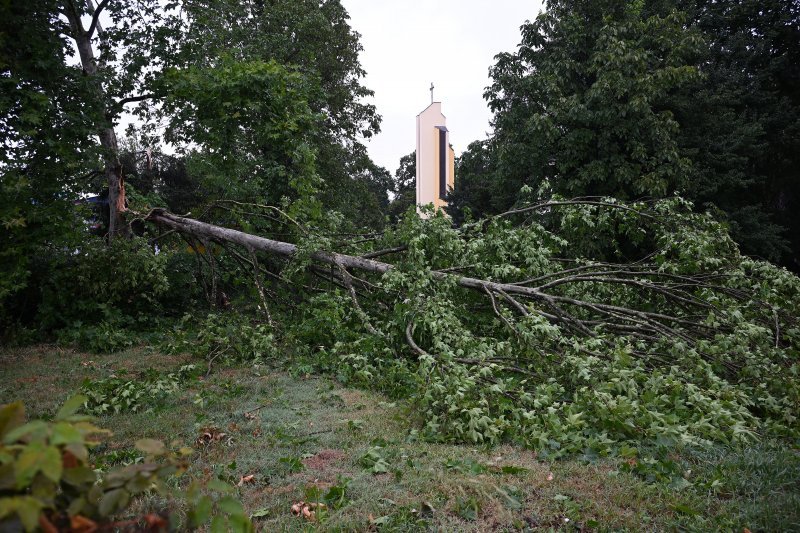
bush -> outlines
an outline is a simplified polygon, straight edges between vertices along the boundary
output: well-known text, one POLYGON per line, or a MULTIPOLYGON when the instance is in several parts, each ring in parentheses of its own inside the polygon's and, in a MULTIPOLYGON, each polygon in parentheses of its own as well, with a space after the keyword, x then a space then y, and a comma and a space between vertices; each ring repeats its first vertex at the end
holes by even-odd
POLYGON ((269 326, 252 322, 245 316, 233 314, 208 314, 205 319, 197 321, 187 314, 172 333, 172 337, 162 347, 167 353, 187 353, 206 360, 210 363, 217 361, 260 363, 274 357, 278 353, 275 338, 269 326))
POLYGON ((157 315, 161 308, 159 300, 170 288, 165 270, 168 258, 166 253, 156 253, 143 238, 117 239, 108 245, 98 238, 86 242, 77 249, 67 248, 53 251, 52 260, 48 266, 49 274, 42 282, 38 321, 41 327, 47 331, 73 326, 79 321, 80 326, 107 323, 116 326, 122 323, 134 324, 140 319, 146 322, 149 316, 157 315))
MULTIPOLYGON (((92 469, 89 460, 89 450, 98 443, 95 438, 107 432, 94 425, 88 417, 75 414, 87 399, 78 395, 68 401, 59 411, 52 422, 37 420, 25 423, 24 407, 20 402, 0 407, 0 531, 67 530, 94 531, 100 527, 110 530, 124 526, 113 522, 113 517, 125 511, 135 496, 147 493, 157 493, 168 499, 182 501, 187 510, 190 522, 183 526, 196 527, 207 524, 213 514, 212 530, 248 532, 254 528, 241 505, 232 495, 233 488, 217 481, 209 483, 212 494, 205 494, 197 484, 191 484, 186 494, 171 488, 169 480, 187 469, 186 457, 192 450, 185 447, 176 452, 170 451, 161 442, 148 439, 138 440, 135 447, 146 456, 144 462, 112 469, 101 475, 92 469)), ((133 524, 139 529, 162 530, 179 526, 181 521, 175 512, 135 517, 126 521, 126 528, 133 524)))
POLYGON ((58 341, 62 344, 75 344, 81 349, 94 353, 113 353, 130 347, 134 344, 135 334, 131 330, 126 330, 121 320, 104 320, 97 325, 84 325, 82 321, 76 321, 71 326, 60 331, 58 335, 58 341))
POLYGON ((149 371, 143 379, 127 379, 115 376, 95 381, 85 381, 81 389, 86 398, 85 409, 92 414, 102 414, 126 412, 134 412, 155 408, 168 396, 176 392, 180 385, 196 374, 197 368, 193 365, 184 365, 177 371, 162 375, 155 371, 149 371))

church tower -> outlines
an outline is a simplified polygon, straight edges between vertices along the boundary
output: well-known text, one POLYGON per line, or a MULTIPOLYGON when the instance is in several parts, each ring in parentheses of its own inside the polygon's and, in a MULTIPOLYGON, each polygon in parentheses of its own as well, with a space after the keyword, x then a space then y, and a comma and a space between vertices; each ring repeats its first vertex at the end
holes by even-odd
POLYGON ((418 206, 432 204, 438 209, 447 205, 445 198, 448 191, 454 187, 454 152, 450 145, 449 138, 449 132, 446 126, 446 118, 441 111, 441 102, 433 102, 416 117, 416 202, 418 206))

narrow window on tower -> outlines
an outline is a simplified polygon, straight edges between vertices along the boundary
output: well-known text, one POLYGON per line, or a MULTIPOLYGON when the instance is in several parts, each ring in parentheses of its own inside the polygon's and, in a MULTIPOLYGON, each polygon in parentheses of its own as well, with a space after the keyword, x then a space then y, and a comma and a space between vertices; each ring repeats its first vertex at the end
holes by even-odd
POLYGON ((439 127, 439 199, 445 199, 447 192, 447 178, 446 174, 447 166, 447 138, 446 134, 447 132, 446 128, 439 127))

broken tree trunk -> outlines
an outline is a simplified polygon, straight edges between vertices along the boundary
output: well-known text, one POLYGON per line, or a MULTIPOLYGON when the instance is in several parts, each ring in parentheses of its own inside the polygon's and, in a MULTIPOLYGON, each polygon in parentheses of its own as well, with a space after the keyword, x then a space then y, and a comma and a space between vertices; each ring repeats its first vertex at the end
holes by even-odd
MULTIPOLYGON (((96 28, 99 28, 99 14, 105 2, 98 7, 93 14, 91 27, 87 31, 83 26, 81 19, 81 10, 72 2, 68 2, 65 13, 69 21, 71 32, 77 48, 83 70, 89 78, 93 79, 99 102, 103 105, 102 113, 106 122, 97 132, 101 145, 104 150, 105 173, 108 186, 109 226, 108 238, 110 240, 119 235, 127 235, 130 231, 124 220, 124 214, 126 210, 125 187, 122 165, 120 161, 118 144, 108 103, 104 97, 104 91, 98 77, 98 66, 92 43, 92 36, 96 28)), ((94 6, 91 1, 89 5, 94 6)))
MULTIPOLYGON (((185 234, 191 235, 201 239, 208 238, 222 242, 237 244, 246 248, 286 257, 291 257, 297 253, 297 246, 285 242, 272 240, 266 238, 184 217, 177 216, 163 210, 155 209, 145 219, 185 234)), ((319 252, 312 254, 311 259, 332 265, 342 265, 347 268, 353 268, 380 274, 384 273, 391 269, 392 265, 364 258, 329 252, 319 252)))
MULTIPOLYGON (((243 232, 206 223, 193 219, 177 216, 162 210, 153 210, 146 219, 185 234, 189 234, 201 239, 208 238, 240 245, 246 248, 286 257, 291 257, 297 253, 297 247, 293 244, 274 240, 243 232)), ((381 274, 388 272, 393 267, 391 264, 371 259, 332 252, 319 251, 310 255, 313 260, 335 266, 381 274)), ((541 296, 536 289, 519 285, 498 283, 469 277, 455 276, 459 285, 464 287, 481 291, 490 290, 529 296, 541 296)), ((454 276, 453 274, 433 272, 433 276, 441 278, 454 276)))
MULTIPOLYGON (((680 277, 651 270, 621 270, 615 269, 596 270, 584 273, 581 268, 567 270, 539 279, 505 283, 437 271, 429 273, 435 278, 455 280, 458 285, 487 295, 496 310, 499 299, 506 302, 517 315, 524 316, 534 313, 581 336, 595 337, 599 329, 646 339, 653 339, 660 336, 693 344, 700 338, 707 338, 710 332, 706 325, 683 314, 667 314, 645 309, 612 305, 604 302, 576 298, 551 290, 559 285, 590 282, 604 284, 634 285, 640 290, 659 294, 696 311, 709 309, 711 304, 690 294, 686 288, 703 288, 724 289, 710 286, 703 278, 680 277)), ((296 245, 259 236, 175 215, 160 209, 155 209, 146 216, 147 220, 199 239, 239 245, 247 249, 285 257, 293 257, 299 251, 296 245)), ((309 256, 314 261, 330 265, 343 271, 342 277, 334 280, 348 287, 347 268, 381 275, 391 270, 394 265, 369 258, 318 250, 309 256)))

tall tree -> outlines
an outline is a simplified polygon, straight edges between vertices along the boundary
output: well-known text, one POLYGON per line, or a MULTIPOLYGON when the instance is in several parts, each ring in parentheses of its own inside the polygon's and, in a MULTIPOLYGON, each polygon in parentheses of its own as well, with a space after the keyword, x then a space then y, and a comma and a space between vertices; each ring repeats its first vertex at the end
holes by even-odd
POLYGON ((683 0, 676 3, 688 13, 690 22, 701 31, 706 44, 698 65, 704 78, 684 94, 678 96, 672 104, 681 127, 680 143, 694 163, 687 193, 700 204, 718 206, 731 226, 732 234, 747 252, 778 261, 800 270, 800 223, 796 215, 800 204, 800 4, 796 1, 767 1, 737 0, 722 2, 703 0, 683 0))
POLYGON ((389 207, 389 213, 392 219, 396 220, 400 217, 412 206, 416 205, 416 150, 400 158, 398 167, 395 172, 392 188, 393 195, 393 199, 389 207))
POLYGON ((491 210, 503 210, 514 203, 522 186, 570 195, 612 195, 625 198, 668 195, 676 190, 694 201, 699 209, 716 209, 743 250, 800 270, 800 224, 794 214, 799 206, 800 108, 800 4, 795 1, 646 0, 621 2, 548 1, 546 12, 522 27, 522 41, 516 53, 500 54, 492 71, 493 83, 485 93, 495 114, 496 133, 491 142, 493 177, 491 210))
POLYGON ((73 202, 91 179, 97 155, 91 135, 95 132, 96 108, 84 104, 94 96, 81 71, 68 65, 69 41, 65 36, 68 30, 58 15, 58 2, 54 0, 32 0, 28 2, 5 2, 0 4, 0 324, 23 312, 8 305, 8 298, 24 290, 45 247, 68 236, 76 229, 73 202))
POLYGON ((473 141, 467 148, 456 160, 456 174, 455 187, 447 196, 448 205, 445 209, 457 224, 464 223, 467 213, 474 219, 482 218, 486 215, 504 210, 508 206, 503 203, 506 198, 497 192, 498 177, 496 173, 494 155, 491 150, 493 145, 488 141, 473 141))
POLYGON ((548 2, 546 11, 522 27, 522 40, 516 52, 499 54, 490 72, 493 81, 485 95, 494 114, 495 148, 500 204, 511 205, 523 184, 537 189, 546 182, 552 190, 571 195, 594 195, 611 194, 622 197, 662 196, 684 186, 689 161, 680 152, 677 137, 678 125, 671 111, 663 105, 669 95, 700 76, 694 62, 700 40, 696 32, 686 30, 684 19, 678 13, 647 10, 642 2, 557 0, 548 2))
POLYGON ((362 49, 358 34, 349 25, 349 16, 339 0, 280 0, 249 2, 230 0, 205 0, 186 4, 184 12, 185 30, 175 60, 183 67, 202 67, 217 63, 223 57, 277 62, 302 76, 308 88, 305 96, 309 107, 321 119, 314 130, 309 132, 311 145, 316 155, 316 168, 321 179, 322 199, 327 206, 346 212, 351 210, 354 197, 364 198, 367 203, 377 205, 385 204, 386 190, 371 186, 381 181, 380 174, 368 157, 362 141, 379 131, 380 118, 374 106, 363 101, 373 93, 361 82, 365 73, 359 61, 359 54, 362 49), (368 187, 363 176, 372 176, 368 187))

